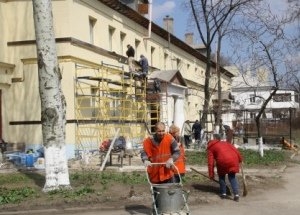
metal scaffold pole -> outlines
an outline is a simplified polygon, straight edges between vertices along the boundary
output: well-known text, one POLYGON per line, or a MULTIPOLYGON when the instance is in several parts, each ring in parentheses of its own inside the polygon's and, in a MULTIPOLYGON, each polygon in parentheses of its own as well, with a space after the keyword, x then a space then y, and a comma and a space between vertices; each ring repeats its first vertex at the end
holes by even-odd
POLYGON ((148 133, 145 127, 145 122, 150 122, 149 117, 146 96, 147 79, 136 78, 132 74, 124 72, 123 68, 103 63, 91 66, 79 64, 75 64, 76 75, 75 76, 75 116, 77 124, 76 129, 76 149, 79 151, 94 150, 98 150, 101 142, 106 139, 110 139, 115 136, 116 128, 120 128, 119 135, 125 137, 126 140, 139 145, 148 133))

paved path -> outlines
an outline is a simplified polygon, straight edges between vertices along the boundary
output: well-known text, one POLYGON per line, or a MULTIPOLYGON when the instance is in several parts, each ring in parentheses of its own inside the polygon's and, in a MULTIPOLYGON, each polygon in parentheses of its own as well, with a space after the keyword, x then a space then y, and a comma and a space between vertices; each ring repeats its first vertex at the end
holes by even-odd
POLYGON ((266 190, 259 195, 251 196, 251 194, 245 198, 241 198, 240 202, 238 203, 231 201, 223 200, 221 203, 214 207, 207 205, 203 207, 194 209, 192 214, 206 215, 210 214, 219 214, 238 215, 242 214, 261 215, 300 215, 300 182, 299 184, 300 176, 300 165, 296 165, 293 167, 288 167, 283 175, 283 177, 286 183, 282 188, 279 188, 270 190, 266 190))

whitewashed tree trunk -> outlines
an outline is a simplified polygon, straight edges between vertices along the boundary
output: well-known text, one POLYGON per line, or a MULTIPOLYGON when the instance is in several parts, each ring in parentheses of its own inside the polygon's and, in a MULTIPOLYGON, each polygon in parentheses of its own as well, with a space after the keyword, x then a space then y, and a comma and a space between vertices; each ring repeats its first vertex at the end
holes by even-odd
POLYGON ((264 155, 263 139, 262 137, 258 137, 260 138, 257 138, 258 144, 258 148, 260 156, 263 157, 264 155))
POLYGON ((45 155, 45 160, 46 182, 43 189, 46 192, 63 188, 71 188, 70 185, 68 167, 67 162, 65 141, 66 105, 64 96, 61 89, 61 75, 58 64, 54 32, 53 26, 52 7, 51 0, 33 0, 33 12, 35 28, 37 51, 39 86, 39 90, 41 102, 41 119, 42 125, 43 143, 45 155))

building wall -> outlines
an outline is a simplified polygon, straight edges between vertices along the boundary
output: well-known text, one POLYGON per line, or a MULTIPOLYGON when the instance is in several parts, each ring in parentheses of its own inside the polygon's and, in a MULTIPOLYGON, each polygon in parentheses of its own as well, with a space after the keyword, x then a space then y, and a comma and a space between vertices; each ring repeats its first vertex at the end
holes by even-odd
MULTIPOLYGON (((125 57, 126 45, 130 44, 137 49, 135 59, 138 60, 140 54, 144 54, 153 68, 160 70, 178 69, 186 80, 191 81, 194 94, 184 97, 184 119, 194 120, 199 119, 199 112, 202 108, 204 95, 202 89, 204 83, 205 63, 153 33, 150 39, 143 39, 148 34, 148 30, 96 0, 52 0, 53 7, 54 29, 56 38, 73 38, 81 42, 94 45, 82 47, 68 42, 57 42, 57 52, 62 73, 62 86, 67 102, 67 120, 75 120, 74 96, 75 63, 79 62, 91 65, 100 65, 102 62, 124 68, 128 72, 128 67, 126 63, 117 59, 109 50, 125 57), (95 47, 103 51, 95 51, 95 47), (123 42, 120 41, 123 34, 123 42), (104 51, 108 54, 100 54, 104 51), (90 23, 94 24, 91 29, 90 23), (91 42, 91 35, 94 36, 91 42)), ((12 76, 15 81, 7 87, 0 84, 2 91, 3 138, 8 142, 23 143, 32 148, 36 147, 42 143, 41 125, 33 122, 40 122, 40 102, 38 90, 38 77, 36 61, 36 52, 32 5, 31 1, 25 0, 23 1, 8 1, 0 2, 0 27, 3 36, 0 42, 0 61, 15 65, 12 76), (25 125, 17 122, 31 122, 25 125)), ((75 137, 75 124, 69 123, 66 129, 66 142, 70 150, 74 149, 75 137)), ((68 156, 73 157, 71 151, 68 156)), ((225 78, 226 83, 231 81, 225 78)))

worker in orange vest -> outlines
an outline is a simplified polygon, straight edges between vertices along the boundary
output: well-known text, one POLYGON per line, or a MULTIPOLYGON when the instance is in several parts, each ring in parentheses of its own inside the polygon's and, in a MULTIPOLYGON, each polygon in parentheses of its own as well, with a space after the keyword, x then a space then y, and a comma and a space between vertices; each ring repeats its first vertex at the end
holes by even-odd
POLYGON ((147 172, 149 176, 149 179, 151 183, 159 184, 164 183, 170 183, 175 182, 174 177, 174 172, 172 168, 174 164, 180 155, 180 150, 177 142, 172 135, 166 132, 166 127, 164 123, 158 122, 155 126, 155 134, 151 137, 146 138, 143 143, 143 149, 141 153, 141 158, 144 164, 147 168, 147 172), (163 163, 166 165, 152 165, 152 163, 163 163))
POLYGON ((181 182, 182 177, 184 176, 186 172, 185 163, 185 152, 184 147, 180 140, 180 131, 179 127, 175 125, 171 125, 169 129, 169 132, 174 138, 178 143, 178 144, 180 151, 180 155, 178 159, 176 160, 175 165, 177 168, 177 170, 175 170, 175 182, 177 183, 181 182))

